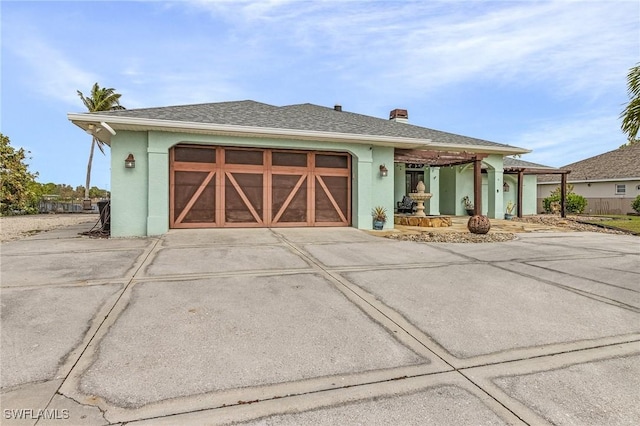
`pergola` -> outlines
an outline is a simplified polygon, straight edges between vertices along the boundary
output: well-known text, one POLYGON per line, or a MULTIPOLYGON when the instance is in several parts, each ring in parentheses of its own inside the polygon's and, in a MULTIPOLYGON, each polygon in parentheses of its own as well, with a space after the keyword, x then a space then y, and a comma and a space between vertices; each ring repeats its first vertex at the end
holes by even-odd
MULTIPOLYGON (((455 152, 409 149, 396 149, 394 156, 394 163, 419 164, 423 164, 432 167, 454 166, 473 163, 474 172, 474 215, 480 215, 482 211, 482 160, 490 154, 483 153, 455 152)), ((561 216, 566 218, 566 176, 571 171, 542 167, 544 166, 532 167, 529 163, 522 161, 522 164, 517 166, 505 166, 503 174, 514 174, 518 176, 517 207, 517 216, 522 218, 522 208, 523 180, 524 175, 555 174, 561 174, 561 216)))
POLYGON ((517 175, 517 183, 518 187, 517 196, 517 216, 522 218, 522 205, 523 179, 524 175, 561 175, 561 189, 560 193, 561 197, 560 202, 561 207, 560 212, 562 218, 566 217, 566 192, 567 176, 570 172, 570 170, 564 170, 541 167, 505 166, 504 169, 503 174, 517 175))

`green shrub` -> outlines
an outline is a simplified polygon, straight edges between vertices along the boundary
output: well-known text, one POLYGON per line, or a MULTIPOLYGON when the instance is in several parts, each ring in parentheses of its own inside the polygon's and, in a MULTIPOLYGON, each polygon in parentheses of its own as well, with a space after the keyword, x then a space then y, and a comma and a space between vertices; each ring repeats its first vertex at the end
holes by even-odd
MULTIPOLYGON (((573 193, 573 185, 569 184, 567 185, 566 204, 566 210, 568 213, 572 213, 576 214, 583 213, 587 205, 587 201, 586 198, 580 195, 573 193)), ((546 212, 549 213, 552 211, 551 207, 551 203, 556 202, 560 203, 560 188, 558 187, 553 191, 549 197, 543 199, 543 206, 546 212)))
POLYGON ((634 200, 631 205, 632 209, 638 213, 640 213, 640 195, 638 195, 634 200))

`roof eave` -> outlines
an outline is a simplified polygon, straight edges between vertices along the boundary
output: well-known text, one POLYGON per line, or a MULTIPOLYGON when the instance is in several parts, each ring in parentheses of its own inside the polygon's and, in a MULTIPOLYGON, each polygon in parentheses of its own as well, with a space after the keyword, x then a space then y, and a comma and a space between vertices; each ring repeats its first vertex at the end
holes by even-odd
MULTIPOLYGON (((218 135, 230 135, 252 137, 260 137, 309 140, 318 140, 334 142, 346 142, 382 146, 392 146, 398 148, 410 148, 437 149, 455 151, 470 151, 505 155, 524 154, 532 151, 521 148, 506 146, 492 146, 437 143, 429 139, 420 139, 334 132, 330 132, 232 125, 136 118, 107 115, 80 113, 69 113, 67 119, 87 132, 89 124, 99 125, 103 121, 116 130, 151 131, 163 131, 218 135)), ((101 132, 95 136, 105 143, 110 144, 111 136, 110 132, 101 132)))
MULTIPOLYGON (((566 181, 569 183, 608 183, 622 181, 628 182, 629 181, 636 181, 640 180, 640 177, 634 177, 636 178, 630 177, 632 178, 611 178, 585 179, 581 179, 571 180, 570 178, 566 181)), ((538 184, 558 184, 561 182, 553 180, 555 181, 548 181, 538 182, 538 184)))

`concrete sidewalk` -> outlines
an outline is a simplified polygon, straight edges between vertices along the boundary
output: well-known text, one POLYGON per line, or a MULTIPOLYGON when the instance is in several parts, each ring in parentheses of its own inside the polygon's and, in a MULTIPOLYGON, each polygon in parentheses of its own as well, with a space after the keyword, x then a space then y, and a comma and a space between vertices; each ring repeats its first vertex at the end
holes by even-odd
POLYGON ((1 385, 2 424, 42 425, 173 424, 413 424, 472 425, 515 424, 634 425, 640 423, 640 238, 631 236, 573 232, 519 234, 517 240, 505 243, 471 244, 417 243, 384 239, 351 228, 174 230, 160 238, 128 239, 92 239, 77 236, 82 226, 53 231, 1 245, 1 385))

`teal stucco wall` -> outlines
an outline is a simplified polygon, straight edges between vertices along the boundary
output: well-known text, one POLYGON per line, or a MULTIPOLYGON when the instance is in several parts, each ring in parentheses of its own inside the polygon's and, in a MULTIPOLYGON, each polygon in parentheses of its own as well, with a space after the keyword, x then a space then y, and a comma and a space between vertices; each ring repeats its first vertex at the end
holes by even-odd
POLYGON ((147 132, 119 132, 112 138, 111 145, 111 233, 112 237, 137 236, 147 235, 147 228, 146 219, 148 212, 147 196, 148 192, 148 176, 149 170, 147 158, 147 132), (130 153, 134 155, 137 167, 130 169, 125 168, 124 161, 130 153))
POLYGON ((112 194, 111 217, 112 237, 159 235, 169 230, 169 149, 180 143, 228 146, 236 146, 349 152, 352 156, 352 226, 362 229, 372 229, 371 211, 374 206, 383 205, 389 213, 386 228, 393 228, 394 183, 393 148, 367 145, 281 139, 246 138, 163 132, 142 132, 120 131, 111 140, 111 182, 112 194), (126 169, 123 162, 130 152, 135 156, 137 166, 133 169, 126 169), (379 164, 385 164, 389 171, 388 177, 380 177, 379 164))
MULTIPOLYGON (((522 215, 531 215, 536 214, 537 205, 536 201, 537 193, 537 175, 524 175, 523 184, 523 197, 522 215)), ((507 204, 510 200, 515 205, 517 205, 517 194, 518 186, 517 175, 511 175, 504 175, 504 180, 509 186, 509 191, 504 193, 504 202, 503 202, 505 213, 507 204)), ((511 214, 517 215, 517 206, 511 214)))
MULTIPOLYGON (((370 180, 371 184, 371 207, 381 206, 386 209, 388 218, 384 228, 389 228, 393 229, 394 225, 393 215, 394 211, 395 170, 394 166, 394 148, 390 147, 372 147, 372 167, 370 180), (380 165, 385 165, 388 171, 388 176, 384 177, 380 176, 380 165)), ((372 218, 369 210, 369 227, 360 226, 361 229, 368 229, 372 228, 372 218)), ((360 212, 363 217, 365 212, 360 212)))

